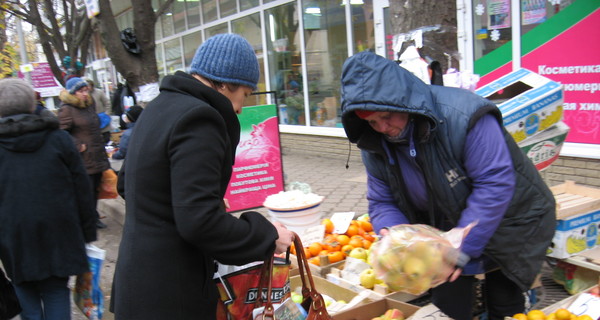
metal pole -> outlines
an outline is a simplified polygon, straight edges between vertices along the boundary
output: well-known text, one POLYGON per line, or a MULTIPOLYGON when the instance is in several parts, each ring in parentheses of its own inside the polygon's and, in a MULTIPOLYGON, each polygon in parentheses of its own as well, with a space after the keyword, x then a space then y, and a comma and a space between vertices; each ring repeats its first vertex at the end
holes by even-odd
MULTIPOLYGON (((20 49, 21 65, 24 65, 29 63, 26 49, 26 45, 23 32, 21 19, 17 17, 16 19, 18 36, 19 40, 20 49)), ((25 78, 27 82, 31 83, 31 76, 29 72, 24 72, 25 78)))

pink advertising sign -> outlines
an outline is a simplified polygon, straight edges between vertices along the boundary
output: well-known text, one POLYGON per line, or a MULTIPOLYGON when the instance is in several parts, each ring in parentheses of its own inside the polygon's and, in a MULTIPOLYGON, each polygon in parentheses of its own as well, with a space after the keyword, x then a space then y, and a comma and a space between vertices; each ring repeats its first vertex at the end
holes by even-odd
MULTIPOLYGON (((521 61, 522 67, 533 71, 552 80, 562 84, 564 89, 564 122, 571 128, 565 142, 595 144, 600 144, 600 60, 599 56, 600 46, 600 8, 577 23, 546 43, 524 56, 521 61)), ((482 86, 511 72, 512 63, 508 63, 481 78, 477 86, 482 86)))
MULTIPOLYGON (((57 81, 52 72, 48 63, 48 62, 32 62, 33 71, 29 72, 31 79, 31 83, 35 90, 39 92, 42 97, 57 96, 62 88, 61 84, 57 81)), ((18 77, 24 80, 25 75, 19 72, 18 77)))
POLYGON ((239 116, 241 128, 241 136, 236 152, 236 156, 232 176, 225 197, 231 206, 228 212, 232 212, 252 208, 261 207, 267 196, 283 191, 284 186, 277 110, 275 105, 262 105, 262 106, 243 107, 243 112, 239 116))

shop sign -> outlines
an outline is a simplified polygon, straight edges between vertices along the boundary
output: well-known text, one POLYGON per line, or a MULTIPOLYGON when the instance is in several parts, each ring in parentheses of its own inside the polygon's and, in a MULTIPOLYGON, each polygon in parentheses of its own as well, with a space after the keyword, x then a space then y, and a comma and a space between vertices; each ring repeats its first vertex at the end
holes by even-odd
MULTIPOLYGON (((36 91, 40 92, 41 96, 44 97, 57 96, 63 88, 59 82, 57 81, 52 72, 48 62, 34 62, 29 65, 33 68, 28 69, 31 80, 32 85, 36 91)), ((25 74, 19 71, 18 78, 25 79, 25 74)))
POLYGON ((241 136, 236 152, 235 162, 231 179, 225 197, 231 206, 228 212, 260 207, 268 196, 284 190, 283 173, 277 113, 276 105, 262 105, 260 106, 244 107, 239 117, 241 128, 241 136))

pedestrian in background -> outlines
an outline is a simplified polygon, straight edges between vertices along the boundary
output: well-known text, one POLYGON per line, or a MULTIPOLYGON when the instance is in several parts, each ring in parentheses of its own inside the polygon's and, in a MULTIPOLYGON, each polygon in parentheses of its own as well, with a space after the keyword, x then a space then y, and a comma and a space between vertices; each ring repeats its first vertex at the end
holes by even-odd
POLYGON ((342 74, 342 121, 348 138, 361 149, 363 161, 367 170, 367 198, 369 202, 369 214, 375 229, 382 235, 387 233, 387 228, 401 224, 426 224, 445 231, 475 223, 461 245, 461 258, 450 281, 432 289, 432 302, 453 320, 472 320, 475 274, 485 274, 484 295, 489 319, 496 320, 524 311, 524 292, 529 289, 540 270, 555 230, 555 201, 553 195, 530 160, 525 156, 504 128, 500 111, 492 102, 466 90, 426 84, 394 62, 369 52, 362 52, 351 57, 344 63, 342 74))
POLYGON ((189 74, 179 71, 162 79, 160 94, 147 105, 132 134, 127 155, 119 175, 119 189, 126 202, 126 216, 111 296, 111 307, 116 319, 215 319, 218 294, 213 278, 215 271, 215 260, 227 265, 241 265, 255 261, 262 261, 276 253, 285 252, 292 242, 292 233, 279 223, 272 223, 258 212, 245 212, 238 218, 226 212, 223 198, 231 177, 236 148, 240 138, 240 124, 236 114, 241 113, 244 101, 256 88, 259 77, 259 66, 253 47, 241 36, 233 34, 221 34, 210 38, 199 47, 192 61, 189 74))
POLYGON ((55 114, 51 111, 47 109, 44 102, 42 97, 41 96, 40 92, 36 91, 35 90, 36 102, 36 107, 34 111, 34 114, 41 115, 46 117, 48 116, 55 117, 55 114))
POLYGON ((96 240, 95 215, 89 180, 80 156, 68 134, 59 128, 57 117, 45 117, 35 114, 35 96, 32 86, 20 79, 0 79, 0 182, 0 258, 7 274, 11 278, 22 308, 21 320, 36 319, 71 319, 69 276, 81 274, 89 270, 85 244, 96 240))
MULTIPOLYGON (((72 77, 66 83, 66 89, 60 92, 59 98, 61 101, 61 105, 58 114, 61 129, 68 131, 81 155, 92 185, 94 203, 97 204, 98 191, 101 181, 103 171, 107 170, 110 166, 106 152, 100 128, 100 122, 94 106, 94 102, 92 98, 89 94, 89 87, 86 81, 78 77, 72 77)), ((100 219, 98 212, 96 211, 98 229, 107 227, 100 219)))
POLYGON ((111 123, 111 119, 110 117, 112 109, 109 99, 106 95, 103 90, 95 88, 95 82, 91 79, 86 79, 89 87, 89 93, 94 101, 96 112, 100 118, 100 126, 104 143, 106 145, 110 141, 112 128, 111 123))
POLYGON ((135 105, 122 115, 122 120, 126 123, 128 128, 122 132, 118 146, 118 150, 112 155, 112 159, 120 160, 125 158, 127 151, 130 137, 133 131, 136 122, 143 110, 142 106, 135 105))

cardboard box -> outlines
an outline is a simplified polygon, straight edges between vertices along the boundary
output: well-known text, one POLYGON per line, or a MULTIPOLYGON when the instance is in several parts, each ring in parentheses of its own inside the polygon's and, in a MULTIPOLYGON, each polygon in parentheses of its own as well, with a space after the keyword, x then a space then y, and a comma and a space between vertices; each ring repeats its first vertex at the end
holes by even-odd
POLYGON ((539 171, 541 171, 547 168, 559 157, 560 151, 565 141, 570 129, 562 120, 548 129, 541 132, 518 143, 518 144, 521 149, 533 163, 539 171))
POLYGON ((508 132, 512 135, 516 142, 520 142, 537 133, 547 129, 556 123, 562 120, 564 98, 562 85, 527 69, 521 69, 504 76, 486 85, 475 92, 497 104, 503 116, 504 125, 508 132))
POLYGON ((400 310, 404 313, 405 317, 409 317, 419 310, 419 307, 395 300, 385 298, 380 300, 376 301, 344 311, 338 313, 332 316, 333 320, 368 320, 383 315, 388 309, 395 308, 400 310))
POLYGON ((551 187, 557 203, 557 222, 556 231, 551 245, 548 249, 547 255, 551 257, 562 259, 568 258, 574 254, 593 248, 600 243, 600 235, 598 231, 600 223, 600 189, 577 185, 572 181, 567 181, 563 184, 551 187))
MULTIPOLYGON (((323 278, 329 273, 332 268, 338 267, 344 263, 344 260, 337 262, 333 263, 329 263, 327 257, 322 257, 321 261, 320 266, 314 265, 316 264, 309 263, 310 270, 313 277, 319 277, 323 278)), ((293 271, 298 269, 298 261, 296 255, 290 254, 291 265, 292 269, 291 270, 294 274, 292 275, 297 275, 297 271, 293 271)))
MULTIPOLYGON (((374 300, 364 295, 359 296, 359 293, 350 290, 339 286, 326 280, 325 278, 313 277, 313 281, 316 289, 320 294, 329 296, 337 301, 342 300, 348 303, 348 309, 370 303, 374 300)), ((290 287, 292 291, 302 287, 302 281, 299 275, 290 277, 290 287)), ((334 314, 338 312, 328 309, 329 314, 334 314)), ((308 282, 306 286, 309 286, 308 282)))
MULTIPOLYGON (((541 310, 547 315, 556 311, 561 308, 565 308, 573 312, 581 311, 576 315, 586 314, 587 308, 583 307, 573 308, 573 303, 577 301, 581 297, 583 293, 588 293, 593 288, 598 287, 597 285, 589 288, 582 292, 569 297, 564 299, 544 308, 541 310), (578 310, 572 310, 576 308, 578 310)), ((596 306, 592 308, 597 312, 598 311, 597 307, 599 306, 598 301, 586 301, 591 306, 596 306)))

